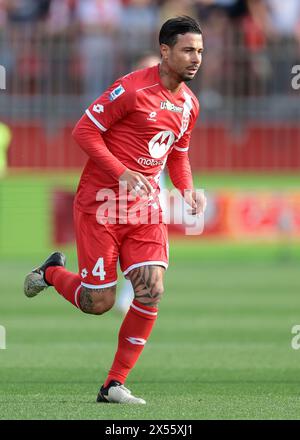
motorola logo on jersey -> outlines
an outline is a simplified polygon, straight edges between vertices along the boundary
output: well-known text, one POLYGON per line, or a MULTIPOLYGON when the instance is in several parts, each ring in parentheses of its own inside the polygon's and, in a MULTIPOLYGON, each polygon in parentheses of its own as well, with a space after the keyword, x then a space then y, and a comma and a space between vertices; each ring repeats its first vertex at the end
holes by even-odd
POLYGON ((165 163, 164 162, 163 160, 159 160, 151 159, 145 157, 141 157, 137 159, 137 161, 140 165, 147 166, 161 166, 165 163))
POLYGON ((173 132, 171 131, 162 131, 158 133, 149 141, 148 145, 150 154, 153 158, 158 159, 164 156, 170 148, 174 142, 175 140, 175 136, 173 132))

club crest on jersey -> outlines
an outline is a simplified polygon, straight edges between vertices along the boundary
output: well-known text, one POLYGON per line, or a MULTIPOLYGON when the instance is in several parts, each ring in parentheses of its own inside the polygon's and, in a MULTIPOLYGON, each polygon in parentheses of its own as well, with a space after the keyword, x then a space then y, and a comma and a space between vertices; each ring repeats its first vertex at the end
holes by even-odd
POLYGON ((190 115, 192 107, 192 100, 190 96, 185 91, 184 93, 185 101, 183 107, 183 111, 181 127, 180 133, 177 139, 177 141, 182 137, 188 128, 190 119, 190 115))
POLYGON ((122 85, 120 85, 114 89, 110 94, 109 96, 109 100, 112 101, 119 97, 119 96, 125 92, 125 90, 122 85))
POLYGON ((182 113, 183 112, 183 108, 178 106, 176 106, 169 101, 167 100, 165 101, 161 101, 160 106, 161 109, 163 110, 167 110, 178 113, 182 113))

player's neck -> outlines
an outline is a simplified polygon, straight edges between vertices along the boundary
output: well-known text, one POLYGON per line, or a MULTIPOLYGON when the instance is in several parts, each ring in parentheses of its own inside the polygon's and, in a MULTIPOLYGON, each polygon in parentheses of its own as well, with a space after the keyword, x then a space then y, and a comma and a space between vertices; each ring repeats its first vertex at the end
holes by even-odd
POLYGON ((168 89, 172 94, 176 94, 180 89, 182 84, 182 82, 177 76, 173 75, 168 66, 162 61, 160 65, 159 66, 159 73, 161 81, 164 87, 168 89))

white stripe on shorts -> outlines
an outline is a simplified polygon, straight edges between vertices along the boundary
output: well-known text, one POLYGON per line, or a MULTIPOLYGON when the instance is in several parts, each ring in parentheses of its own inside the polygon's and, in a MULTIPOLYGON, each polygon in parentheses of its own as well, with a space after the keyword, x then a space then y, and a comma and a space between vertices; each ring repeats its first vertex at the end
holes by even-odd
POLYGON ((81 287, 81 283, 77 288, 74 295, 74 300, 77 307, 80 308, 79 304, 78 303, 78 294, 81 287))
POLYGON ((135 264, 134 264, 128 267, 123 273, 124 276, 128 274, 132 269, 148 265, 157 265, 162 266, 166 269, 168 268, 168 264, 166 262, 162 261, 145 261, 147 262, 143 262, 135 264))
POLYGON ((99 285, 94 285, 88 284, 81 282, 81 286, 86 287, 92 289, 97 289, 109 287, 113 286, 117 284, 117 281, 115 281, 110 283, 99 285))

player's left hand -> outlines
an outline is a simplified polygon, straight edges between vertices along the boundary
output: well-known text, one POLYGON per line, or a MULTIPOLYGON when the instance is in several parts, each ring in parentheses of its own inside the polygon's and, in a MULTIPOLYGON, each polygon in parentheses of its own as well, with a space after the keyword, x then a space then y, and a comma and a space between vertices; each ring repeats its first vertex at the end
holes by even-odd
POLYGON ((204 194, 204 190, 186 190, 184 193, 184 199, 187 204, 192 208, 188 209, 187 212, 192 215, 199 215, 204 213, 206 208, 207 202, 207 200, 204 194))

